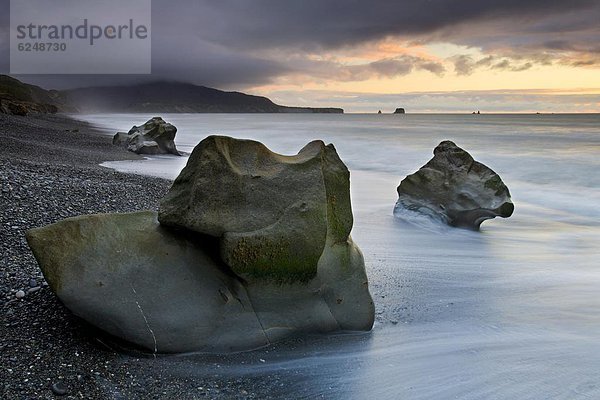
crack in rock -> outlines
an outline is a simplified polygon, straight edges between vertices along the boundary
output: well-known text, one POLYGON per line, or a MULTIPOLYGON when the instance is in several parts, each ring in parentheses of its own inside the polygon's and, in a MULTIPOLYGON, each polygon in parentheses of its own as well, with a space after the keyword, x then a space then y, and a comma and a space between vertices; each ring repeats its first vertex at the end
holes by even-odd
POLYGON ((140 304, 137 299, 137 292, 133 286, 132 284, 131 286, 132 290, 136 298, 134 300, 144 320, 146 326, 152 337, 154 345, 153 355, 156 359, 157 347, 157 341, 154 333, 142 308, 140 304))

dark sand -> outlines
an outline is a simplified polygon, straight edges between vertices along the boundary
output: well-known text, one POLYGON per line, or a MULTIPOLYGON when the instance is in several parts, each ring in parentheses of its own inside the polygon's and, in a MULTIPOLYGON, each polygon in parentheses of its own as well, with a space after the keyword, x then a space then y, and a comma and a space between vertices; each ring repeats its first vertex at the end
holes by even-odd
POLYGON ((81 122, 61 116, 14 117, 0 114, 0 255, 0 293, 1 299, 0 344, 0 399, 49 399, 58 397, 51 390, 51 385, 61 382, 68 393, 60 398, 120 399, 269 398, 268 390, 250 377, 227 378, 216 373, 220 362, 228 360, 235 363, 235 356, 194 356, 193 362, 187 357, 160 356, 156 358, 130 349, 125 350, 112 340, 70 313, 47 286, 24 237, 26 230, 52 223, 64 218, 88 213, 127 212, 145 209, 157 209, 158 201, 168 189, 170 181, 120 173, 98 166, 101 161, 132 159, 139 157, 111 145, 110 137, 81 122), (198 362, 207 373, 190 376, 180 372, 194 367, 198 362), (17 298, 16 293, 21 290, 27 293, 23 298, 17 298))

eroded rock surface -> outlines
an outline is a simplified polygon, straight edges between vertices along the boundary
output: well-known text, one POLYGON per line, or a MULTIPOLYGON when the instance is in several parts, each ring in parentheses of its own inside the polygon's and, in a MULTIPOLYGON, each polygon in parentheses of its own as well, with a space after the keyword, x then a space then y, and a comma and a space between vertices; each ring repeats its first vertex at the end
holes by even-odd
POLYGON ((161 204, 160 214, 148 212, 80 216, 29 231, 27 239, 50 286, 69 309, 92 324, 116 336, 155 352, 181 352, 196 351, 221 352, 251 349, 301 333, 331 332, 341 330, 370 330, 374 320, 374 306, 369 291, 363 256, 349 235, 352 227, 348 171, 333 147, 318 141, 310 143, 295 156, 283 156, 271 152, 260 143, 223 137, 209 137, 197 146, 188 163, 161 204))
POLYGON ((193 151, 188 162, 161 203, 158 216, 161 224, 222 238, 221 251, 223 259, 238 274, 246 279, 272 277, 284 280, 307 280, 315 276, 319 257, 323 252, 327 237, 343 242, 347 240, 353 223, 350 201, 349 172, 336 153, 335 148, 320 141, 311 142, 295 156, 285 156, 274 153, 259 142, 219 136, 210 136, 201 142, 193 151))
POLYGON ((475 161, 471 155, 450 141, 443 141, 434 150, 434 156, 429 162, 416 172, 403 179, 397 189, 399 197, 395 207, 395 213, 400 214, 403 209, 416 211, 440 220, 452 226, 478 230, 483 221, 497 217, 507 218, 512 215, 514 208, 508 189, 499 176, 492 170, 483 164, 475 161))

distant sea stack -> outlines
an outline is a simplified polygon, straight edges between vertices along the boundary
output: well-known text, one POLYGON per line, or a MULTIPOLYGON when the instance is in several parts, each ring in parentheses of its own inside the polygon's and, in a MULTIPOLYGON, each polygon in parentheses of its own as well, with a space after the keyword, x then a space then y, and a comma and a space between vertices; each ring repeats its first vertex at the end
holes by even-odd
POLYGON ((404 108, 396 108, 396 111, 395 109, 394 114, 404 114, 406 113, 404 108))

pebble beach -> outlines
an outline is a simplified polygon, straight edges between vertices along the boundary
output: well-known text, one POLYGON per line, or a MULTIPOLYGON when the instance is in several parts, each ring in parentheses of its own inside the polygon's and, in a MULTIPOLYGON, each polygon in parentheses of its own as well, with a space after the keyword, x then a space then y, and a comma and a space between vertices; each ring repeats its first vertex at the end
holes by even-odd
POLYGON ((121 173, 97 165, 103 161, 137 159, 136 155, 111 145, 109 137, 98 132, 90 125, 62 116, 45 115, 25 117, 0 115, 0 136, 3 144, 0 151, 0 255, 0 294, 1 298, 0 347, 0 399, 51 399, 56 398, 91 399, 212 398, 253 398, 249 388, 215 379, 184 379, 167 376, 169 368, 159 365, 167 361, 130 349, 117 348, 119 344, 71 314, 50 290, 25 240, 26 230, 52 223, 64 218, 91 213, 128 212, 145 209, 157 209, 159 200, 171 185, 168 180, 121 173))

